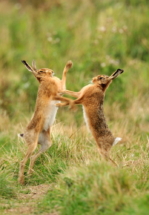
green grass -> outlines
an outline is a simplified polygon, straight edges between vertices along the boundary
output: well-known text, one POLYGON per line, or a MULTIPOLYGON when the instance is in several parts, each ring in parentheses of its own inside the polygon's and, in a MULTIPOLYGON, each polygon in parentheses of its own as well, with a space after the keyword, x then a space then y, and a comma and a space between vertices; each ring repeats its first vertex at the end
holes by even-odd
POLYGON ((13 186, 11 182, 8 181, 7 176, 6 174, 1 174, 0 181, 0 196, 7 199, 15 198, 16 196, 16 191, 13 186))
POLYGON ((71 169, 68 174, 62 175, 59 178, 57 183, 53 189, 51 189, 45 198, 40 205, 40 210, 46 211, 52 211, 55 207, 61 211, 61 214, 101 214, 123 214, 127 214, 126 211, 138 212, 138 214, 147 210, 148 206, 139 209, 138 206, 137 208, 138 203, 143 204, 147 201, 148 195, 144 190, 143 196, 137 195, 137 185, 139 182, 139 180, 135 178, 135 176, 130 170, 122 168, 118 169, 111 168, 111 166, 105 165, 103 163, 99 164, 95 163, 92 163, 84 167, 84 165, 76 170, 71 169), (68 177, 63 177, 66 175, 68 177))
POLYGON ((16 1, 0 1, 0 27, 1 31, 0 38, 1 45, 0 52, 0 162, 0 188, 1 214, 28 214, 85 215, 111 215, 115 214, 122 215, 148 215, 149 187, 149 152, 149 88, 148 79, 149 57, 149 44, 148 40, 149 30, 148 18, 149 10, 149 4, 147 0, 125 0, 121 1, 111 0, 101 1, 97 0, 91 1, 74 1, 62 0, 53 1, 16 1), (33 112, 38 87, 38 83, 22 64, 20 60, 26 60, 29 64, 35 59, 38 68, 47 67, 53 69, 58 77, 61 77, 63 68, 68 60, 72 60, 74 64, 67 77, 67 89, 77 91, 90 82, 93 77, 99 74, 109 75, 119 67, 126 71, 110 85, 105 98, 104 109, 108 124, 113 134, 122 137, 123 141, 112 149, 111 155, 118 165, 117 169, 101 159, 98 153, 95 141, 84 125, 81 105, 75 113, 65 108, 59 109, 56 122, 52 129, 52 146, 48 151, 39 157, 35 165, 33 175, 28 177, 25 170, 25 186, 20 186, 17 181, 20 162, 26 149, 26 145, 17 138, 17 133, 21 133, 29 121, 33 112))
MULTIPOLYGON (((1 183, 2 187, 1 197, 2 197, 5 207, 2 207, 2 211, 9 211, 11 207, 16 212, 18 207, 25 203, 28 205, 30 200, 34 205, 34 214, 43 214, 57 212, 63 215, 72 214, 126 214, 130 212, 133 214, 148 214, 148 192, 149 184, 148 179, 149 175, 148 164, 148 147, 147 134, 140 136, 134 129, 133 134, 129 129, 131 122, 127 122, 127 127, 123 128, 122 134, 128 136, 127 141, 115 146, 112 150, 112 157, 117 162, 118 167, 110 166, 112 165, 102 160, 98 154, 97 147, 94 142, 92 137, 87 133, 84 126, 78 129, 74 127, 69 128, 59 124, 55 125, 53 129, 52 136, 53 145, 49 150, 38 159, 35 166, 33 175, 25 178, 26 182, 26 185, 22 187, 17 184, 18 164, 20 160, 25 147, 17 140, 16 144, 11 146, 11 151, 2 149, 3 159, 1 183), (42 184, 50 184, 47 194, 40 196, 40 200, 38 203, 38 199, 28 199, 28 190, 33 186, 39 187, 42 184), (26 198, 20 198, 23 192, 26 198), (59 135, 57 132, 59 129, 59 135), (67 135, 63 135, 67 132, 67 135)), ((118 123, 115 127, 119 127, 118 123)))

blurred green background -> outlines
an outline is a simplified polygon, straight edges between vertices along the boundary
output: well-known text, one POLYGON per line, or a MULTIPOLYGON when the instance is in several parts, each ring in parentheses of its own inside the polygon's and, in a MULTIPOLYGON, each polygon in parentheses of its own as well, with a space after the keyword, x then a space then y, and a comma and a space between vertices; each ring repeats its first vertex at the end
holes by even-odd
POLYGON ((0 156, 0 193, 2 214, 26 214, 95 215, 99 214, 110 215, 148 215, 149 205, 149 107, 149 0, 143 0, 12 0, 0 0, 0 156), (112 82, 106 93, 104 109, 107 122, 114 136, 122 137, 122 142, 111 149, 111 156, 118 165, 118 169, 106 162, 101 160, 95 143, 91 134, 87 132, 83 119, 81 105, 76 112, 70 111, 67 107, 59 109, 56 122, 52 127, 51 138, 53 144, 47 152, 40 156, 35 165, 33 176, 25 175, 26 185, 22 187, 17 182, 19 167, 26 146, 17 137, 17 133, 23 132, 33 113, 39 83, 20 61, 25 60, 30 64, 35 59, 38 68, 52 68, 56 75, 61 78, 63 69, 68 60, 72 60, 74 65, 67 75, 67 89, 77 91, 90 82, 93 77, 100 74, 108 75, 119 68, 124 69, 124 73, 112 82))
MULTIPOLYGON (((123 0, 119 1, 115 0, 69 0, 42 0, 0 0, 0 28, 1 30, 0 39, 0 110, 1 118, 5 121, 19 121, 24 117, 33 112, 38 87, 38 83, 31 74, 26 69, 20 61, 25 60, 29 63, 35 60, 38 68, 47 67, 53 69, 58 77, 61 77, 64 66, 68 60, 72 60, 74 64, 68 75, 67 82, 67 89, 77 91, 90 82, 91 78, 99 74, 110 74, 118 68, 124 69, 125 73, 113 82, 106 95, 105 107, 109 107, 116 102, 123 113, 128 113, 135 100, 148 102, 149 98, 148 70, 149 64, 149 21, 148 17, 149 11, 149 2, 146 0, 123 0)), ((80 122, 81 108, 74 114, 63 109, 59 110, 58 119, 62 120, 68 124, 71 119, 78 123, 80 122)), ((149 121, 149 116, 147 111, 147 121, 149 121)))

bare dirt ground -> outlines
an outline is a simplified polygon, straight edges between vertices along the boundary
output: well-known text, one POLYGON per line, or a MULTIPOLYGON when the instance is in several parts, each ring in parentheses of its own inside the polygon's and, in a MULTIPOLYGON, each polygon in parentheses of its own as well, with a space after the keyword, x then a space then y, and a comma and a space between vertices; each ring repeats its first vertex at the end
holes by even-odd
MULTIPOLYGON (((20 193, 18 196, 18 202, 13 204, 13 206, 8 208, 7 205, 5 205, 7 209, 5 209, 4 214, 9 215, 22 215, 20 214, 27 215, 33 215, 35 211, 35 209, 37 213, 36 207, 40 201, 41 197, 42 199, 45 194, 46 194, 50 187, 50 185, 42 184, 41 185, 33 186, 27 186, 24 188, 23 189, 24 192, 27 191, 27 193, 20 193)), ((58 215, 58 213, 42 213, 45 215, 58 215)))

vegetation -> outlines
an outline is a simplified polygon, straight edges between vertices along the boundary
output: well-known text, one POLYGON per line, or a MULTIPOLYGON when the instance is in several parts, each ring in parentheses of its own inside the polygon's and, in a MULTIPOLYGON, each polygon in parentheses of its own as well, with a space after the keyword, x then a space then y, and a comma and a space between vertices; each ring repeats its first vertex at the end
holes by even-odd
POLYGON ((149 208, 148 204, 149 198, 149 91, 148 77, 149 59, 149 24, 148 20, 149 4, 147 0, 124 0, 120 1, 112 0, 101 1, 97 0, 76 1, 60 0, 27 1, 19 0, 2 0, 0 4, 0 27, 1 31, 0 38, 1 43, 0 54, 0 145, 1 164, 0 182, 1 214, 26 214, 85 215, 96 214, 111 215, 115 214, 122 215, 147 215, 149 208), (99 74, 110 74, 118 68, 124 69, 125 73, 113 81, 106 93, 104 109, 108 124, 114 135, 122 137, 123 141, 112 149, 111 154, 119 167, 115 168, 100 158, 97 148, 92 136, 88 133, 83 121, 81 106, 75 113, 65 108, 59 110, 56 121, 52 129, 52 147, 37 160, 32 177, 26 176, 26 186, 20 186, 17 182, 19 164, 25 150, 25 145, 17 137, 17 133, 21 133, 28 122, 33 112, 38 87, 38 83, 22 64, 21 59, 30 62, 36 60, 38 68, 45 67, 52 68, 58 77, 61 77, 63 67, 68 60, 72 60, 74 64, 68 75, 67 82, 67 89, 78 91, 91 80, 91 78, 99 74))

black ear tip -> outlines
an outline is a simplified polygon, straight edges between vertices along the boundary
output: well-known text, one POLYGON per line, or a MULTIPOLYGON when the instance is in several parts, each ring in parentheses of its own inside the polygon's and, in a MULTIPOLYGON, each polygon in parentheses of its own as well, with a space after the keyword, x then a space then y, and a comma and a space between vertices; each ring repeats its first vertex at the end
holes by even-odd
POLYGON ((123 73, 125 71, 121 69, 117 69, 117 72, 119 72, 123 73))
POLYGON ((28 69, 32 69, 30 67, 25 60, 22 60, 22 62, 28 69))
POLYGON ((26 61, 25 60, 21 60, 21 62, 25 65, 26 65, 26 61))

